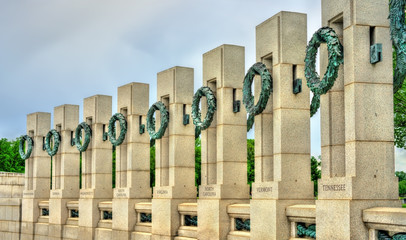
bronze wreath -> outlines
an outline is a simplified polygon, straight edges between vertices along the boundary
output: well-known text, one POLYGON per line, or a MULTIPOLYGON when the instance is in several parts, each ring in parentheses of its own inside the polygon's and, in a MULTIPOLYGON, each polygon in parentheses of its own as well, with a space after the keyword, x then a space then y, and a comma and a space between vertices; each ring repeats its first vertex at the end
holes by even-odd
POLYGON ((60 141, 60 136, 58 132, 54 129, 51 129, 47 134, 45 138, 45 147, 48 154, 48 155, 52 157, 53 156, 57 153, 59 147, 60 141), (50 144, 51 140, 51 136, 53 136, 53 147, 52 150, 50 144))
POLYGON ((328 27, 324 27, 315 32, 313 36, 308 45, 306 49, 305 66, 305 76, 307 80, 307 85, 314 94, 310 108, 312 117, 317 111, 320 105, 320 96, 324 94, 333 87, 335 81, 338 75, 339 65, 343 63, 343 47, 340 42, 337 35, 333 29, 328 27), (321 43, 327 43, 328 55, 329 60, 327 68, 322 81, 320 81, 320 78, 315 69, 317 51, 321 43))
POLYGON ((30 136, 26 135, 25 135, 21 137, 19 144, 19 153, 21 157, 21 158, 25 160, 29 158, 32 152, 33 142, 32 138, 30 136), (27 142, 27 151, 25 154, 24 146, 24 142, 27 142))
POLYGON ((198 89, 193 98, 192 108, 192 112, 191 112, 193 120, 194 125, 202 130, 204 130, 208 128, 211 124, 213 120, 214 114, 216 110, 216 98, 214 95, 213 91, 208 87, 202 87, 198 89), (204 96, 206 96, 208 108, 206 116, 203 122, 202 122, 201 118, 201 114, 199 106, 200 99, 204 96))
POLYGON ((152 140, 153 139, 159 139, 163 136, 168 125, 169 119, 169 113, 166 108, 164 104, 162 102, 158 101, 151 106, 147 114, 147 130, 152 140), (155 130, 155 120, 153 116, 153 115, 156 110, 159 110, 161 114, 161 123, 160 128, 156 133, 155 130))
POLYGON ((117 146, 121 145, 125 138, 127 131, 127 122, 123 114, 119 113, 116 113, 111 117, 109 121, 108 132, 109 139, 113 146, 117 147, 117 146), (120 125, 120 134, 118 138, 116 140, 115 123, 117 121, 119 121, 120 125))
POLYGON ((273 90, 273 82, 272 77, 267 68, 265 64, 258 62, 253 65, 248 71, 244 79, 243 86, 243 103, 246 109, 249 116, 247 123, 247 132, 251 129, 254 123, 254 119, 255 115, 262 113, 264 109, 265 109, 271 93, 273 90), (260 75, 261 77, 262 84, 260 96, 257 104, 254 106, 254 97, 252 94, 252 85, 255 75, 260 75))
POLYGON ((92 135, 92 131, 90 127, 86 122, 81 122, 77 127, 75 131, 75 140, 74 138, 75 144, 76 146, 80 153, 86 151, 90 142, 90 139, 92 135), (80 141, 82 132, 81 133, 82 128, 85 132, 85 137, 84 135, 83 146, 80 141))

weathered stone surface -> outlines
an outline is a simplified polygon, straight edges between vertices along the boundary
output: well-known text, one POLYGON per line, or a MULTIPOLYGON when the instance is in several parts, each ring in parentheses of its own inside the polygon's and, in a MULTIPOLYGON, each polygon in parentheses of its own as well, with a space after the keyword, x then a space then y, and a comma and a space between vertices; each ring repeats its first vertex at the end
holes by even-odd
MULTIPOLYGON (((338 1, 328 1, 322 0, 322 21, 324 25, 332 26, 341 34, 344 47, 344 68, 339 70, 344 73, 339 79, 339 85, 334 87, 331 92, 322 100, 322 113, 321 117, 322 127, 322 178, 319 182, 319 196, 316 207, 317 239, 369 239, 369 233, 362 219, 362 211, 370 207, 399 206, 397 198, 397 180, 393 178, 394 168, 393 125, 392 46, 389 33, 389 22, 386 17, 388 9, 388 2, 376 0, 366 2, 357 0, 353 1, 342 0, 338 1), (382 43, 382 61, 374 64, 370 64, 370 45, 374 43, 382 43)), ((321 61, 326 61, 326 55, 321 61)))

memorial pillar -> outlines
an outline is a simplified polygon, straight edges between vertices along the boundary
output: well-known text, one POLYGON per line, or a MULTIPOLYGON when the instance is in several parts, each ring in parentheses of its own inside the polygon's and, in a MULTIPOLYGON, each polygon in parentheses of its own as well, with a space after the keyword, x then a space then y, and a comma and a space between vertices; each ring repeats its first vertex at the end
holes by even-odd
MULTIPOLYGON (((190 114, 193 95, 193 68, 174 67, 158 73, 157 80, 157 100, 162 102, 165 106, 169 113, 169 124, 162 139, 156 139, 156 184, 153 190, 152 209, 152 239, 173 239, 180 225, 180 215, 178 211, 178 205, 181 203, 196 201, 195 173, 194 134, 194 126, 190 120, 190 124, 184 124, 183 119, 184 114, 190 114)), ((160 113, 156 110, 156 130, 160 129, 160 113)))
MULTIPOLYGON (((362 211, 367 208, 378 207, 401 207, 398 198, 398 184, 394 173, 393 86, 392 45, 390 37, 388 14, 388 1, 382 0, 360 1, 362 0, 346 1, 342 0, 336 1, 322 0, 322 25, 331 27, 339 33, 343 31, 344 61, 343 73, 345 138, 345 153, 335 152, 322 152, 322 178, 319 182, 319 195, 316 206, 317 239, 351 239, 368 240, 368 230, 362 219, 362 211), (371 63, 370 51, 373 44, 382 44, 381 62, 371 63), (342 162, 341 170, 334 172, 337 168, 330 164, 331 159, 338 159, 338 163, 342 162)), ((327 111, 321 115, 321 122, 333 122, 332 112, 343 104, 341 100, 330 99, 327 105, 321 107, 327 111)), ((331 132, 326 133, 326 128, 321 128, 321 135, 330 135, 331 132)), ((326 66, 325 62, 320 66, 326 66)))
POLYGON ((82 189, 80 190, 79 209, 79 239, 87 240, 95 238, 95 229, 100 219, 100 212, 98 207, 98 203, 104 201, 111 201, 113 195, 112 184, 112 147, 109 141, 103 141, 103 134, 107 129, 107 125, 111 116, 112 108, 112 101, 111 96, 101 95, 96 95, 84 99, 83 116, 85 122, 91 127, 92 135, 90 143, 87 150, 82 153, 82 189))
MULTIPOLYGON (((213 121, 208 129, 202 131, 201 141, 202 157, 201 169, 202 169, 201 184, 199 188, 198 213, 198 236, 202 239, 226 239, 230 229, 231 220, 227 212, 227 206, 236 203, 249 203, 249 186, 247 182, 247 115, 245 109, 242 105, 242 92, 245 58, 244 47, 232 45, 222 45, 202 55, 203 57, 203 85, 211 88, 217 99, 217 109, 213 121), (235 109, 233 105, 240 100, 240 107, 235 109)), ((207 109, 206 99, 202 97, 202 108, 207 109)))
POLYGON ((74 137, 74 133, 79 121, 79 105, 63 105, 54 108, 54 127, 61 136, 60 146, 57 154, 53 158, 53 177, 51 194, 49 204, 50 211, 49 222, 49 237, 53 239, 62 239, 63 227, 69 215, 69 214, 66 204, 70 201, 76 201, 79 197, 79 174, 80 156, 78 151, 72 140, 74 137))
POLYGON ((33 139, 33 149, 30 157, 25 162, 25 168, 26 170, 25 175, 26 179, 25 184, 25 190, 23 191, 22 208, 21 239, 26 240, 34 239, 35 227, 34 227, 40 214, 40 210, 38 205, 40 201, 48 201, 50 194, 50 167, 51 165, 49 157, 47 153, 43 148, 44 139, 50 128, 51 113, 37 112, 27 115, 27 135, 33 139))
MULTIPOLYGON (((321 157, 323 161, 323 166, 321 170, 322 175, 325 179, 333 177, 345 177, 345 136, 344 91, 344 66, 342 63, 339 67, 338 75, 332 88, 325 94, 320 96, 320 113, 321 119, 320 128, 323 129, 323 134, 321 134, 321 157)), ((343 34, 343 21, 342 16, 330 22, 329 27, 333 28, 342 44, 344 43, 343 34)), ((328 63, 328 53, 326 44, 322 44, 320 48, 320 74, 322 78, 328 63)))
MULTIPOLYGON (((256 171, 255 180, 252 186, 251 215, 251 239, 289 239, 291 226, 285 214, 285 207, 296 204, 309 204, 314 203, 313 188, 310 172, 310 95, 304 76, 304 60, 307 41, 307 27, 306 14, 290 12, 280 12, 256 27, 257 55, 257 61, 265 64, 272 74, 273 80, 273 93, 264 112, 255 118, 255 138, 256 142, 255 149, 256 156, 255 167, 256 171), (300 80, 303 87, 294 89, 294 85, 300 85, 300 80)), ((257 102, 261 86, 261 81, 255 81, 257 102)))
POLYGON ((141 83, 130 83, 118 88, 118 100, 117 111, 124 115, 127 120, 127 133, 124 142, 116 148, 116 186, 114 190, 114 198, 112 203, 113 209, 113 221, 112 225, 113 231, 113 239, 131 239, 131 233, 134 229, 137 218, 134 208, 135 204, 141 202, 150 202, 152 194, 150 186, 150 139, 146 127, 146 116, 149 106, 149 85, 141 83))

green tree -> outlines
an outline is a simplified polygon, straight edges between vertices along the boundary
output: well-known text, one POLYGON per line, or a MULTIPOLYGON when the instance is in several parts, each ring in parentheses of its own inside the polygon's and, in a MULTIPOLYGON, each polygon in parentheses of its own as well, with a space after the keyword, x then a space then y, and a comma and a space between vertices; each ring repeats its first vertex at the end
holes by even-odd
POLYGON ((155 187, 155 145, 152 145, 150 148, 150 186, 151 188, 155 187))
POLYGON ((249 186, 250 184, 250 189, 252 186, 252 182, 256 181, 255 180, 255 140, 253 139, 247 139, 247 179, 249 186))
POLYGON ((112 154, 112 188, 115 188, 116 182, 116 149, 113 145, 112 154))
POLYGON ((402 197, 406 197, 406 173, 402 171, 396 171, 395 174, 397 178, 398 176, 399 184, 399 196, 402 197))
POLYGON ((406 197, 406 180, 403 180, 399 182, 399 196, 402 197, 406 197))
POLYGON ((25 169, 25 161, 20 157, 19 152, 19 143, 20 139, 18 138, 15 140, 8 141, 7 139, 3 138, 1 139, 0 140, 0 171, 9 172, 16 172, 23 173, 25 169))
POLYGON ((396 171, 395 174, 397 178, 398 176, 399 182, 400 182, 404 180, 406 180, 406 173, 402 171, 396 171))
MULTIPOLYGON (((396 147, 406 149, 406 84, 403 84, 401 88, 395 93, 393 97, 394 105, 394 143, 396 147)), ((406 173, 402 171, 395 173, 399 180, 399 195, 404 197, 406 194, 406 173)), ((393 70, 395 70, 396 64, 396 60, 397 58, 396 53, 393 48, 393 70)))
MULTIPOLYGON (((403 85, 393 97, 394 103, 394 142, 396 147, 406 149, 406 84, 403 84, 403 85)), ((393 58, 393 71, 395 71, 397 56, 396 52, 394 48, 392 48, 393 58)))
POLYGON ((80 153, 79 164, 79 188, 82 189, 82 153, 80 153))
POLYGON ((395 145, 396 147, 406 149, 406 84, 404 84, 400 90, 396 93, 394 95, 394 135, 395 145))
POLYGON ((200 137, 195 140, 195 184, 197 188, 198 190, 201 183, 201 139, 200 137))
POLYGON ((320 155, 318 160, 313 155, 311 158, 311 179, 314 183, 314 196, 317 197, 318 195, 318 179, 322 178, 321 177, 321 172, 320 168, 321 164, 320 155))

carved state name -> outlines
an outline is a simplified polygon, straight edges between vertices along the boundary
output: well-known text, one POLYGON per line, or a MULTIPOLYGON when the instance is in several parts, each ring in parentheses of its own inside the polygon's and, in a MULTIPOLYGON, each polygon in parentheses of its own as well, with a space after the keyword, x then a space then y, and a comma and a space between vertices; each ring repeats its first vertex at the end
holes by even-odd
POLYGON ((166 190, 157 190, 157 192, 155 193, 160 194, 168 194, 168 191, 166 190))
POLYGON ((324 190, 322 191, 345 191, 346 189, 346 185, 344 184, 337 184, 335 185, 323 185, 322 189, 324 190))
POLYGON ((216 192, 203 192, 203 194, 201 195, 206 196, 216 196, 216 192))
POLYGON ((272 192, 272 187, 259 187, 255 189, 258 191, 256 192, 272 192))
POLYGON ((125 189, 118 189, 116 195, 116 197, 127 197, 127 195, 125 191, 125 189))
POLYGON ((204 191, 206 192, 202 192, 202 196, 216 196, 216 192, 214 192, 214 187, 204 187, 204 191))
POLYGON ((91 195, 94 193, 90 191, 91 192, 80 192, 80 195, 91 195))

